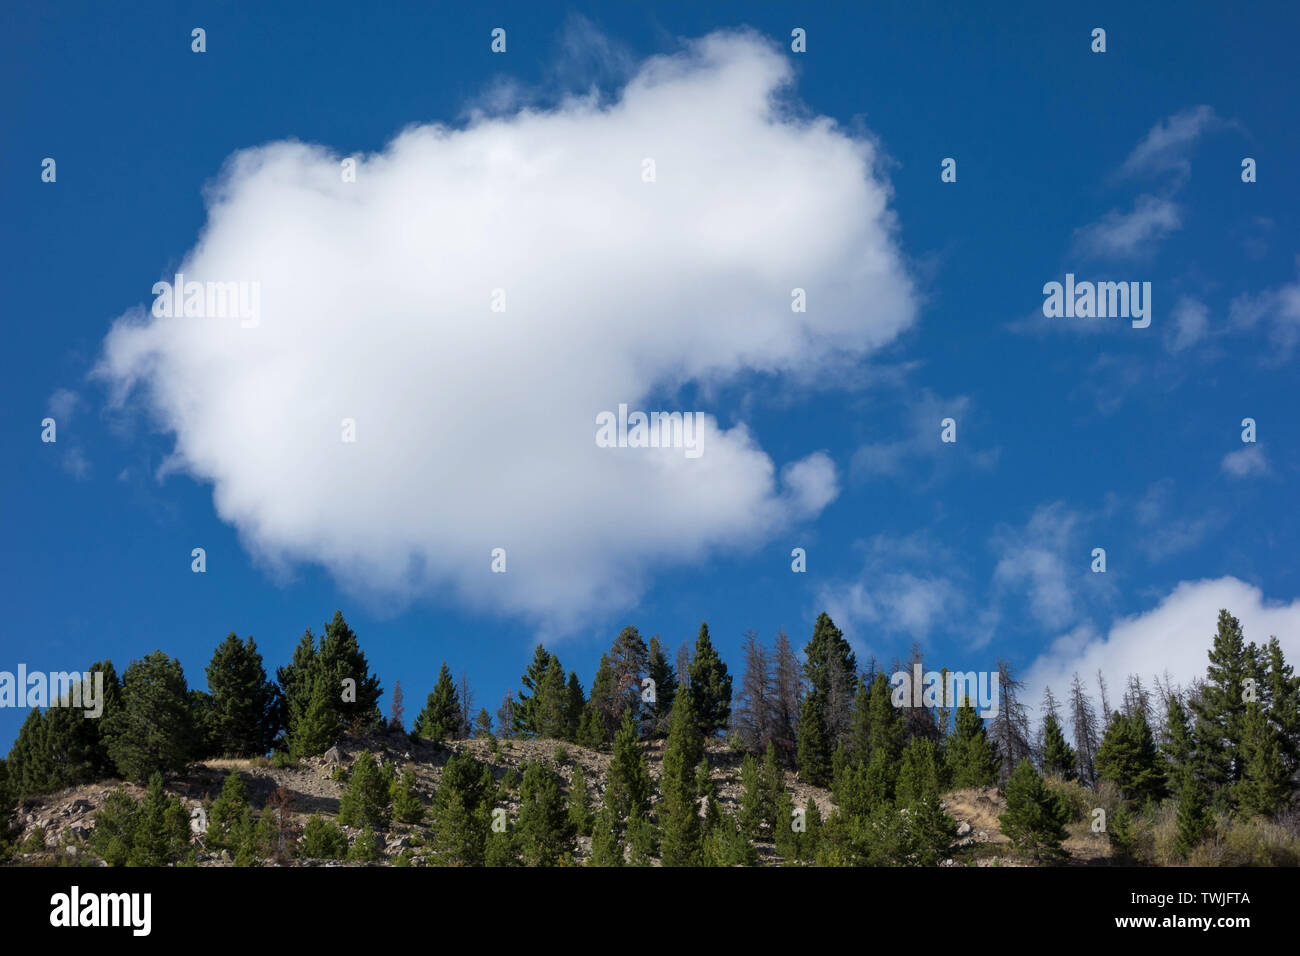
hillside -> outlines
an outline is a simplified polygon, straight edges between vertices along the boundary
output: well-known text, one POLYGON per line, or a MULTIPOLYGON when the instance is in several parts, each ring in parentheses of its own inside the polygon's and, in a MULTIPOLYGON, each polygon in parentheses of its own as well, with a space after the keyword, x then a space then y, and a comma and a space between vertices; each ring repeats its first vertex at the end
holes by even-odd
MULTIPOLYGON (((498 783, 531 759, 555 765, 566 782, 575 763, 581 765, 596 806, 604 793, 611 754, 551 740, 502 740, 497 743, 482 739, 453 740, 438 748, 426 742, 414 743, 404 734, 376 733, 363 737, 347 736, 325 755, 300 761, 297 766, 280 768, 263 759, 214 759, 191 765, 187 772, 168 781, 165 789, 191 812, 198 866, 233 866, 229 853, 208 852, 203 846, 197 809, 211 807, 231 770, 238 771, 253 808, 261 810, 279 787, 291 794, 290 816, 298 832, 313 812, 335 822, 346 785, 338 769, 348 769, 364 749, 398 773, 412 769, 425 808, 440 784, 443 768, 452 754, 472 756, 490 768, 498 783), (556 764, 557 747, 562 747, 564 760, 556 764)), ((20 850, 13 861, 19 865, 105 865, 90 852, 89 841, 99 811, 112 791, 122 788, 139 800, 145 788, 116 780, 106 780, 23 801, 17 816, 20 850)), ((995 787, 951 791, 944 799, 944 806, 958 823, 958 838, 943 865, 1025 865, 997 826, 1006 801, 995 787)), ((724 812, 735 813, 741 801, 741 755, 720 742, 711 742, 706 752, 711 776, 724 812)), ((433 862, 427 853, 433 836, 427 826, 394 822, 381 841, 382 862, 373 865, 393 865, 399 856, 416 865, 433 862)), ((1092 834, 1083 822, 1069 826, 1067 865, 1094 865, 1107 862, 1110 852, 1104 835, 1092 834)), ((803 784, 788 770, 783 783, 798 807, 815 801, 823 817, 829 816, 833 805, 830 790, 803 784)), ((652 779, 658 780, 662 767, 664 741, 650 741, 642 745, 652 779)), ((772 842, 756 842, 759 866, 783 864, 772 842)), ((573 862, 584 863, 591 853, 591 837, 579 835, 573 862)), ((519 811, 517 785, 502 803, 512 824, 519 811)), ((332 860, 313 860, 298 856, 292 865, 355 865, 332 860)), ((342 827, 351 842, 357 835, 357 828, 342 827)))

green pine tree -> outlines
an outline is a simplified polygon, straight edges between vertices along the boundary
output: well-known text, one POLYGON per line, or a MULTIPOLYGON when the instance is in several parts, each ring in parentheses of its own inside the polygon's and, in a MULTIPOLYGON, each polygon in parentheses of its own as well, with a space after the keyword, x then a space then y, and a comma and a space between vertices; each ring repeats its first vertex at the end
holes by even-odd
POLYGON ((554 866, 573 854, 573 833, 556 773, 540 761, 527 761, 524 766, 520 789, 520 808, 518 822, 517 840, 523 863, 528 866, 554 866))
POLYGON ((1164 764, 1156 747, 1150 727, 1140 708, 1127 715, 1117 711, 1113 713, 1097 752, 1095 761, 1099 777, 1117 784, 1126 799, 1138 804, 1161 799, 1166 793, 1164 764))
POLYGON ((1178 799, 1183 789, 1195 774, 1196 764, 1195 742, 1189 723, 1188 715, 1178 694, 1171 694, 1167 705, 1162 753, 1168 772, 1168 789, 1173 799, 1178 799))
POLYGON ((382 719, 378 704, 383 691, 377 676, 370 674, 365 654, 360 649, 356 635, 346 623, 341 612, 337 610, 332 621, 325 625, 315 661, 336 695, 336 716, 344 729, 363 730, 377 725, 382 719), (355 682, 355 699, 344 699, 345 680, 355 682))
POLYGON ((1213 790, 1222 788, 1226 797, 1242 776, 1243 763, 1240 754, 1245 714, 1245 681, 1252 673, 1254 662, 1246 647, 1239 621, 1224 609, 1219 612, 1217 631, 1210 650, 1206 681, 1199 696, 1191 701, 1195 719, 1194 732, 1198 757, 1197 773, 1213 790))
POLYGON ((309 859, 322 859, 337 860, 344 859, 348 852, 348 843, 346 835, 339 827, 323 818, 319 813, 313 813, 308 819, 304 827, 299 846, 301 855, 309 859))
POLYGON ((1077 774, 1077 753, 1066 741, 1058 720, 1054 714, 1049 713, 1044 719, 1043 728, 1043 769, 1045 774, 1057 776, 1068 781, 1074 779, 1077 774))
POLYGON ((588 866, 605 867, 624 865, 624 853, 616 831, 616 815, 607 798, 604 806, 596 818, 593 833, 591 855, 588 861, 588 866))
POLYGON ((1177 806, 1175 848, 1180 857, 1186 858, 1209 834, 1212 828, 1212 818, 1207 810, 1207 794, 1205 788, 1197 777, 1193 777, 1182 787, 1177 806))
POLYGON ((314 676, 309 696, 305 698, 296 697, 290 717, 289 753, 295 760, 322 754, 338 740, 342 732, 330 684, 326 676, 318 671, 314 676))
POLYGON ((606 798, 615 814, 615 827, 622 833, 629 821, 646 816, 650 810, 651 781, 645 755, 640 746, 636 722, 630 710, 625 712, 623 720, 615 739, 612 759, 607 776, 606 798))
POLYGON ((400 822, 410 824, 420 824, 424 816, 424 808, 418 792, 415 772, 408 767, 402 774, 399 781, 394 784, 391 797, 393 817, 400 822))
POLYGON ((697 769, 704 756, 703 736, 695 720, 692 692, 684 691, 677 696, 663 758, 660 785, 662 797, 659 809, 662 831, 661 859, 664 866, 696 866, 701 862, 702 834, 696 783, 697 769))
POLYGON ((443 865, 475 866, 484 864, 487 838, 490 828, 490 801, 495 791, 495 782, 490 769, 467 755, 453 755, 447 761, 430 810, 435 859, 443 865))
POLYGON ((575 760, 570 778, 568 802, 570 826, 578 836, 591 836, 594 821, 590 794, 586 781, 582 764, 575 760))
POLYGON ((275 725, 275 715, 277 710, 275 688, 267 679, 262 658, 252 637, 242 643, 233 631, 216 649, 206 671, 210 703, 208 718, 209 734, 215 754, 232 757, 247 757, 264 755, 270 748, 278 729, 275 725))
POLYGON ((987 736, 984 720, 970 702, 962 701, 956 709, 955 732, 948 748, 949 764, 949 776, 952 786, 957 789, 983 787, 996 783, 1000 765, 996 749, 987 736))
POLYGON ((415 736, 440 742, 455 734, 460 724, 460 704, 454 680, 445 661, 441 665, 437 681, 433 690, 428 696, 425 708, 418 715, 413 726, 415 736))
POLYGON ((195 733, 188 689, 180 663, 159 650, 130 665, 124 673, 121 704, 104 728, 108 752, 122 776, 133 781, 146 781, 155 773, 170 774, 179 772, 195 757, 195 733))
POLYGON ((349 773, 348 785, 340 801, 338 819, 341 825, 358 827, 368 825, 379 831, 387 831, 391 814, 391 769, 387 773, 380 769, 373 755, 368 751, 363 751, 354 762, 349 773))
POLYGON ((194 854, 190 842, 189 815, 179 798, 168 798, 164 792, 162 774, 154 773, 151 777, 144 797, 140 803, 133 842, 128 859, 129 865, 136 866, 159 867, 172 863, 192 861, 194 854))
POLYGON ((1269 719, 1261 702, 1247 703, 1243 727, 1242 755, 1243 765, 1242 779, 1236 788, 1237 805, 1244 813, 1271 816, 1288 803, 1293 791, 1293 785, 1284 761, 1282 738, 1277 728, 1269 719))
POLYGON ((707 624, 702 622, 697 639, 690 669, 689 683, 692 703, 695 708, 697 724, 706 737, 712 737, 726 729, 730 718, 732 694, 732 678, 711 642, 707 624))
POLYGON ((1009 779, 1005 789, 1007 810, 1000 815, 1000 829, 1017 849, 1028 853, 1036 860, 1062 856, 1061 843, 1066 835, 1067 809, 1055 795, 1047 789, 1041 777, 1028 759, 1023 759, 1009 779))
POLYGON ((808 694, 801 705, 798 729, 797 748, 800 778, 814 786, 825 786, 831 775, 830 753, 820 697, 815 694, 808 694))

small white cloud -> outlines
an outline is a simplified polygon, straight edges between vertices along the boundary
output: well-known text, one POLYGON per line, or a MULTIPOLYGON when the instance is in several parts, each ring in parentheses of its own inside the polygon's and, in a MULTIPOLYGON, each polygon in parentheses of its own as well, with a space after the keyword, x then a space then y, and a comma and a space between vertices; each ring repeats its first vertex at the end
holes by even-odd
POLYGON ((1291 359, 1300 344, 1300 280, 1254 295, 1242 295, 1233 300, 1229 309, 1229 322, 1235 330, 1251 331, 1261 324, 1266 327, 1271 351, 1266 360, 1270 364, 1282 363, 1291 359))
POLYGON ((63 427, 71 422, 74 415, 82 403, 80 395, 74 391, 60 387, 51 394, 47 402, 48 414, 55 419, 59 427, 63 427))
POLYGON ((1135 175, 1149 173, 1161 173, 1175 170, 1184 175, 1191 169, 1187 154, 1191 146, 1205 133, 1221 126, 1226 125, 1209 105, 1201 105, 1181 112, 1158 122, 1135 148, 1121 167, 1121 175, 1135 175))
POLYGON ((62 455, 62 467, 77 480, 82 481, 89 479, 91 471, 91 464, 80 447, 72 446, 62 455))
POLYGON ((1166 348, 1172 352, 1183 351, 1192 347, 1206 338, 1209 333, 1209 315, 1207 307, 1199 301, 1185 296, 1177 301, 1173 309, 1171 324, 1166 335, 1166 348))
POLYGON ((1132 211, 1127 213, 1112 210, 1095 222, 1076 230, 1074 241, 1074 252, 1080 255, 1099 258, 1118 259, 1138 257, 1150 254, 1158 242, 1181 227, 1181 217, 1178 205, 1172 201, 1147 194, 1138 198, 1132 211))
POLYGON ((1239 450, 1226 454, 1221 462, 1221 468, 1225 473, 1234 478, 1244 478, 1265 476, 1271 473, 1271 468, 1262 447, 1257 443, 1250 443, 1239 450))

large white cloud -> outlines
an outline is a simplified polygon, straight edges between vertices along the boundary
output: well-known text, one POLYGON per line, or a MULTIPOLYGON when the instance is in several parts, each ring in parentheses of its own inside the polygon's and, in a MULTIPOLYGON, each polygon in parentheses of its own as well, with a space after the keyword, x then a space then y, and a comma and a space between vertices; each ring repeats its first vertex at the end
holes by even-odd
POLYGON ((464 128, 410 126, 380 154, 360 158, 355 182, 342 182, 339 155, 321 147, 283 141, 234 154, 208 197, 208 223, 180 268, 189 281, 260 281, 261 324, 244 329, 237 319, 155 319, 133 309, 107 336, 100 370, 121 397, 136 386, 175 441, 174 466, 213 485, 216 509, 258 556, 273 563, 319 562, 361 590, 401 599, 433 592, 554 621, 633 601, 655 567, 754 543, 820 510, 838 492, 834 466, 823 454, 777 467, 742 423, 725 430, 709 416, 699 459, 676 450, 596 448, 595 416, 618 407, 673 410, 679 385, 722 381, 752 368, 804 378, 820 364, 866 353, 893 338, 915 318, 914 291, 894 238, 888 195, 871 143, 790 108, 778 97, 793 79, 787 58, 751 34, 710 36, 643 64, 614 103, 572 98, 553 109, 477 118, 464 128), (490 574, 489 551, 507 548, 508 573, 490 574), (791 312, 791 289, 807 290, 807 312, 791 312), (343 418, 356 420, 356 444, 339 440, 343 418), (489 310, 496 288, 505 289, 506 312, 489 310), (641 178, 645 158, 654 159, 657 182, 641 178))
POLYGON ((1098 669, 1106 676, 1112 705, 1117 705, 1129 674, 1137 674, 1149 688, 1154 677, 1168 674, 1176 684, 1187 687, 1193 679, 1205 677, 1208 652, 1216 630, 1219 610, 1225 608, 1240 620, 1246 640, 1261 644, 1276 635, 1289 661, 1300 659, 1300 598, 1288 604, 1267 600, 1258 588, 1230 576, 1180 584, 1151 610, 1115 621, 1107 634, 1098 633, 1091 625, 1082 625, 1056 641, 1026 672, 1027 700, 1036 706, 1044 685, 1050 686, 1059 701, 1068 692, 1073 674, 1077 671, 1095 697, 1098 669))

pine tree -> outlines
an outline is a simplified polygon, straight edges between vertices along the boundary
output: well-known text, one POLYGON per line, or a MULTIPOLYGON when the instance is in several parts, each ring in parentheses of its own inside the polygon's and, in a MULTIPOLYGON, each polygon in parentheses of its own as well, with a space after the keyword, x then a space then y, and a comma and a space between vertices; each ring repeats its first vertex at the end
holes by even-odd
POLYGON ((275 723, 281 730, 284 738, 278 742, 281 750, 290 750, 296 719, 300 718, 309 708, 314 691, 317 673, 315 637, 308 628, 295 647, 290 663, 277 669, 276 680, 279 691, 276 701, 278 713, 275 723))
POLYGON ((339 824, 347 826, 358 826, 369 825, 381 831, 387 830, 391 814, 391 769, 388 774, 380 769, 373 755, 368 751, 363 751, 354 762, 349 773, 348 785, 340 801, 338 818, 339 824))
POLYGON ((108 794, 103 805, 96 813, 95 824, 89 840, 91 850, 110 866, 126 866, 129 862, 140 820, 140 804, 123 789, 116 789, 108 794))
POLYGON ((590 795, 586 782, 582 764, 575 760, 570 779, 568 801, 570 826, 578 836, 590 836, 592 832, 593 818, 590 795))
MULTIPOLYGON (((607 653, 603 653, 592 686, 587 705, 599 718, 599 743, 586 743, 587 746, 597 747, 612 741, 622 717, 619 696, 614 673, 607 653)), ((587 733, 588 739, 595 739, 596 726, 589 723, 587 733)))
POLYGON ((615 813, 607 799, 604 806, 597 816, 593 831, 591 855, 588 861, 588 866, 607 867, 624 865, 624 854, 616 832, 615 813))
POLYGON ((612 712, 606 718, 613 717, 615 726, 620 721, 625 711, 630 711, 639 722, 641 706, 642 680, 646 675, 648 667, 648 648, 636 627, 628 626, 623 628, 612 644, 608 657, 610 686, 608 702, 612 712))
POLYGON ((761 789, 759 767, 752 754, 746 753, 742 759, 741 776, 742 794, 738 811, 737 821, 741 832, 747 840, 756 841, 761 837, 761 828, 764 816, 763 795, 761 789))
POLYGON ((1168 699, 1164 731, 1165 737, 1162 750, 1168 771, 1168 787, 1171 797, 1178 799, 1183 789, 1195 774, 1196 753, 1194 739, 1189 725, 1187 713, 1178 694, 1171 694, 1168 699))
POLYGON ((1177 853, 1184 858, 1209 835, 1212 825, 1212 820, 1206 809, 1207 796, 1206 791, 1199 779, 1192 777, 1182 789, 1177 806, 1175 847, 1177 853))
POLYGON ((577 743, 591 749, 601 749, 606 745, 607 741, 604 721, 597 704, 594 700, 586 703, 579 724, 577 743))
POLYGON ((691 699, 696 710, 696 717, 699 727, 706 737, 715 736, 726 728, 730 719, 732 691, 732 678, 711 642, 707 624, 702 622, 695 646, 690 675, 691 699))
POLYGON ((817 619, 812 637, 805 649, 805 673, 811 693, 820 695, 824 701, 829 699, 833 690, 829 662, 833 657, 841 673, 851 676, 857 673, 856 658, 848 642, 827 613, 821 612, 817 619))
POLYGON ((870 757, 871 727, 871 689, 874 679, 870 682, 864 678, 859 678, 854 699, 852 725, 849 741, 849 748, 854 758, 864 763, 870 757))
POLYGON ((211 806, 208 816, 208 826, 203 838, 205 846, 213 850, 236 851, 242 841, 241 823, 249 809, 247 795, 239 772, 232 769, 226 778, 220 796, 211 806))
POLYGON ((869 759, 878 751, 882 751, 885 759, 891 767, 897 767, 906 739, 906 721, 900 709, 894 706, 889 679, 881 672, 876 674, 870 694, 870 714, 869 759))
POLYGON ((1300 676, 1295 675, 1291 666, 1286 662, 1277 637, 1270 637, 1264 652, 1267 670, 1266 684, 1269 708, 1268 716, 1278 731, 1283 763, 1290 777, 1300 768, 1300 676))
POLYGON ((268 681, 262 658, 252 637, 242 643, 233 631, 216 649, 206 671, 211 706, 208 720, 211 741, 216 753, 224 756, 243 757, 263 755, 269 750, 278 730, 275 721, 277 706, 274 686, 268 681))
POLYGON ((541 691, 548 671, 558 668, 560 662, 540 643, 535 647, 533 658, 525 672, 521 677, 521 689, 512 715, 514 732, 517 737, 532 738, 545 735, 540 732, 536 712, 536 700, 541 691))
POLYGON ((1006 784, 1006 810, 1000 817, 1000 829, 1017 849, 1027 852, 1036 860, 1062 855, 1061 844, 1066 835, 1065 825, 1069 812, 1045 786, 1041 777, 1028 759, 1022 759, 1006 784))
POLYGON ((1133 856, 1136 836, 1134 828, 1133 818, 1126 806, 1120 804, 1110 819, 1107 829, 1108 841, 1116 858, 1122 862, 1130 861, 1133 856))
POLYGON ((810 694, 802 701, 798 730, 798 763, 801 778, 814 786, 825 786, 830 777, 831 768, 830 755, 822 713, 820 697, 816 694, 810 694))
POLYGON ((554 866, 573 852, 573 834, 556 773, 539 761, 528 761, 524 765, 520 791, 520 804, 517 839, 523 863, 528 866, 554 866))
POLYGON ((1219 612, 1217 631, 1210 650, 1206 681, 1199 697, 1191 702, 1195 718, 1194 733, 1198 755, 1198 773, 1212 789, 1222 788, 1227 796, 1242 777, 1243 763, 1240 754, 1245 713, 1244 686, 1253 664, 1247 653, 1239 621, 1224 609, 1219 612))
POLYGON ((494 739, 493 729, 492 718, 486 708, 481 708, 478 714, 475 722, 474 735, 475 739, 494 739))
POLYGON ((1077 755, 1072 747, 1067 743, 1055 714, 1049 713, 1044 719, 1042 731, 1043 741, 1043 769, 1045 774, 1058 776, 1065 780, 1073 780, 1077 773, 1077 755))
POLYGON ((159 650, 130 665, 124 674, 121 705, 104 729, 108 751, 122 777, 142 782, 155 773, 171 774, 181 771, 194 757, 195 734, 189 702, 189 694, 181 664, 159 650))
POLYGON ((435 859, 442 865, 478 866, 484 864, 487 839, 490 827, 489 802, 495 790, 495 782, 490 769, 468 756, 451 755, 443 769, 441 781, 434 798, 431 810, 431 824, 435 859))
POLYGON ((1117 783, 1126 799, 1140 804, 1150 800, 1160 800, 1166 793, 1164 767, 1148 724, 1140 709, 1127 716, 1121 711, 1114 711, 1096 756, 1096 765, 1100 778, 1117 783))
POLYGON ((1242 811, 1270 817, 1289 801, 1293 788, 1291 780, 1284 763, 1281 736, 1276 726, 1270 722, 1261 703, 1253 702, 1247 704, 1243 724, 1242 759, 1243 765, 1242 778, 1236 789, 1237 802, 1242 811))
POLYGON ((762 820, 771 833, 782 821, 777 812, 778 801, 785 791, 784 772, 780 764, 774 742, 769 741, 760 771, 760 788, 762 795, 762 820))
POLYGON ((129 856, 129 865, 155 867, 191 860, 193 856, 190 840, 189 815, 179 799, 166 797, 163 787, 163 779, 161 773, 155 773, 150 777, 145 796, 140 803, 134 837, 129 856))
POLYGON ((52 791, 61 788, 62 782, 58 769, 52 757, 48 739, 48 719, 38 708, 32 708, 26 717, 8 757, 9 770, 14 792, 20 798, 52 791))
POLYGON ((664 752, 660 780, 662 798, 659 811, 662 828, 662 862, 664 866, 693 866, 701 863, 702 835, 696 783, 696 769, 704 757, 704 739, 696 723, 691 692, 679 693, 672 715, 670 729, 664 752))
POLYGON ((347 859, 353 862, 371 862, 379 860, 381 856, 378 841, 372 827, 368 824, 363 824, 352 845, 348 852, 347 859))
POLYGON ((548 739, 563 739, 567 733, 568 717, 566 710, 568 702, 568 691, 563 670, 557 656, 553 655, 551 665, 544 674, 536 696, 533 702, 532 715, 535 732, 540 737, 548 739))
POLYGON ((381 717, 378 704, 383 691, 377 676, 370 674, 365 655, 360 649, 356 635, 346 623, 341 612, 337 610, 332 621, 325 625, 316 657, 316 662, 337 694, 336 716, 344 728, 366 729, 378 723, 381 717), (342 692, 345 680, 355 681, 355 700, 344 700, 342 692))
POLYGON ((460 707, 455 684, 445 660, 441 665, 437 681, 433 690, 428 696, 426 706, 417 717, 413 727, 413 732, 416 736, 440 742, 446 739, 456 732, 460 722, 460 707))
POLYGON ((650 808, 651 780, 645 756, 640 747, 636 721, 629 709, 625 713, 614 743, 613 755, 607 775, 606 800, 612 809, 617 830, 622 833, 629 820, 645 816, 650 808))
POLYGON ((665 651, 657 634, 649 642, 647 673, 655 689, 655 700, 646 707, 646 719, 649 736, 656 738, 666 737, 669 730, 674 703, 676 698, 678 681, 674 666, 668 661, 665 651))
POLYGON ((964 701, 957 707, 955 731, 949 749, 949 776, 953 787, 959 789, 989 786, 997 781, 999 762, 994 746, 988 738, 982 717, 969 701, 964 701))
POLYGON ((409 768, 404 770, 399 781, 393 785, 391 798, 393 817, 402 823, 417 824, 423 822, 424 808, 419 795, 414 772, 409 768))
POLYGON ((328 859, 337 860, 347 857, 348 848, 347 837, 339 827, 323 818, 319 813, 313 813, 308 819, 304 827, 300 843, 301 855, 309 859, 328 859))
POLYGON ((586 696, 576 672, 570 671, 566 687, 565 716, 565 728, 564 739, 570 742, 577 742, 582 718, 586 707, 586 696))
POLYGON ((934 741, 921 737, 914 737, 903 752, 895 793, 895 798, 899 808, 921 803, 926 798, 938 798, 942 792, 944 779, 940 750, 934 741))
POLYGON ((302 698, 295 698, 294 711, 290 718, 289 754, 296 759, 322 754, 340 738, 341 730, 334 701, 326 675, 318 671, 315 675, 309 696, 304 703, 298 703, 302 698))

